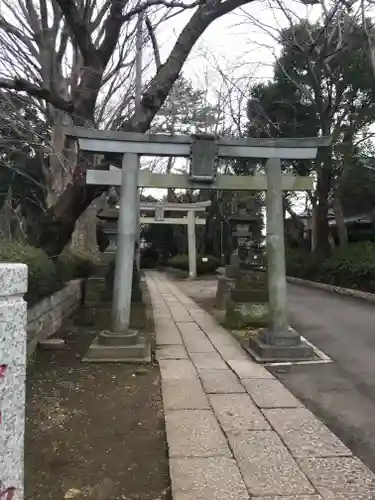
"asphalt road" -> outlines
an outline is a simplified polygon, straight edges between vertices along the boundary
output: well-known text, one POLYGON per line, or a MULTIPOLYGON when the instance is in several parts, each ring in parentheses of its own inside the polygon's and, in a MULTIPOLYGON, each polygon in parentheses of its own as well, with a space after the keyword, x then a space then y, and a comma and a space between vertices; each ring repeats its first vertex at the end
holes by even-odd
POLYGON ((275 367, 270 370, 318 416, 375 472, 375 306, 363 301, 297 285, 288 284, 290 319, 291 324, 310 341, 333 359, 335 363, 312 365, 295 365, 291 367, 275 367))

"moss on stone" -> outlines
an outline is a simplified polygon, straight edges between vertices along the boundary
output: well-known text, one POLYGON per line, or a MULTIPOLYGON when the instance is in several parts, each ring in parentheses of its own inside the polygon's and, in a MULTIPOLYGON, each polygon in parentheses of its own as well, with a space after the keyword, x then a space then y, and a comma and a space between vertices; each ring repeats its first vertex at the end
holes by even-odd
POLYGON ((268 305, 264 303, 239 303, 230 301, 227 303, 226 314, 226 319, 225 324, 230 328, 236 328, 240 329, 246 327, 264 327, 268 326, 269 315, 268 310, 268 305))

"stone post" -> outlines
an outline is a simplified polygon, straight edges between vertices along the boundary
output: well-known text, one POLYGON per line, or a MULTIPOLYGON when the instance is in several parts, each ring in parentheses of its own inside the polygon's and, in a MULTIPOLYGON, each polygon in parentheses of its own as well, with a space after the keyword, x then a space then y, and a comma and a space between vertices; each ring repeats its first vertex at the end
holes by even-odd
POLYGON ((187 213, 188 223, 188 245, 189 267, 189 278, 195 279, 197 275, 197 268, 196 245, 196 233, 195 222, 196 224, 195 215, 195 211, 191 210, 187 213))
POLYGON ((27 307, 23 297, 27 290, 27 266, 23 264, 16 264, 0 263, 0 412, 0 424, 1 428, 0 439, 1 453, 0 466, 0 498, 19 500, 24 499, 24 439, 25 417, 25 388, 26 366, 26 341, 27 307))
POLYGON ((113 332, 120 333, 125 333, 129 330, 131 301, 133 268, 135 243, 137 235, 137 219, 139 219, 138 190, 138 155, 134 154, 123 154, 122 177, 120 203, 118 226, 118 234, 114 285, 112 319, 113 323, 113 332))
POLYGON ((267 224, 267 254, 268 270, 270 331, 276 334, 288 331, 287 312, 287 299, 284 238, 284 225, 283 204, 281 184, 282 183, 281 172, 281 164, 280 160, 276 159, 267 161, 267 191, 266 202, 267 224))
POLYGON ((269 326, 257 335, 249 337, 249 348, 258 356, 261 361, 300 360, 312 358, 313 354, 312 348, 301 341, 300 335, 289 327, 288 322, 287 295, 285 263, 284 228, 284 221, 282 191, 281 159, 269 159, 266 164, 267 174, 267 192, 266 196, 267 226, 267 253, 269 297, 269 326))
MULTIPOLYGON (((117 247, 115 264, 111 262, 106 280, 108 286, 114 273, 114 281, 112 301, 112 330, 102 330, 91 344, 82 361, 88 362, 115 362, 138 363, 149 363, 151 359, 150 343, 146 341, 141 332, 130 328, 133 274, 137 278, 139 277, 135 259, 135 245, 137 237, 137 220, 139 220, 138 171, 139 163, 137 154, 127 153, 123 155, 122 168, 122 177, 119 214, 117 228, 117 247)), ((139 287, 139 282, 134 283, 139 287)))

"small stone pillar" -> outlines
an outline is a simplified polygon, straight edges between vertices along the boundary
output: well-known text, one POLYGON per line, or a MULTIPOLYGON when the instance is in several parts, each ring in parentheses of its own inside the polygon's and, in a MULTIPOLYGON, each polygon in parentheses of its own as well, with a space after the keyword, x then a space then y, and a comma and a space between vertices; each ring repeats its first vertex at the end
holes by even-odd
POLYGON ((269 273, 269 327, 249 338, 249 349, 258 360, 263 362, 312 359, 314 354, 311 346, 302 341, 300 334, 289 327, 288 322, 287 295, 285 261, 284 234, 284 218, 282 196, 282 186, 281 163, 280 159, 269 159, 266 164, 267 174, 267 254, 269 273))
POLYGON ((24 448, 26 355, 27 336, 26 332, 27 318, 27 305, 22 296, 27 292, 27 278, 28 270, 26 264, 16 264, 0 263, 0 270, 0 418, 0 445, 1 449, 0 472, 0 498, 19 500, 24 499, 24 448))

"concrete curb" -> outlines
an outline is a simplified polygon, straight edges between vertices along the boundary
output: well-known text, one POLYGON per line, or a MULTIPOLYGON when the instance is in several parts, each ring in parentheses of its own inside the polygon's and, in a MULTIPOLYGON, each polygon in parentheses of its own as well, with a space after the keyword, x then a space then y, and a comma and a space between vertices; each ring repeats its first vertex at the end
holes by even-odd
POLYGON ((294 277, 287 277, 288 282, 307 287, 312 288, 323 290, 332 293, 336 293, 340 295, 347 296, 363 300, 373 304, 375 304, 375 294, 371 293, 364 292, 352 289, 344 288, 326 284, 307 280, 302 279, 294 277))

